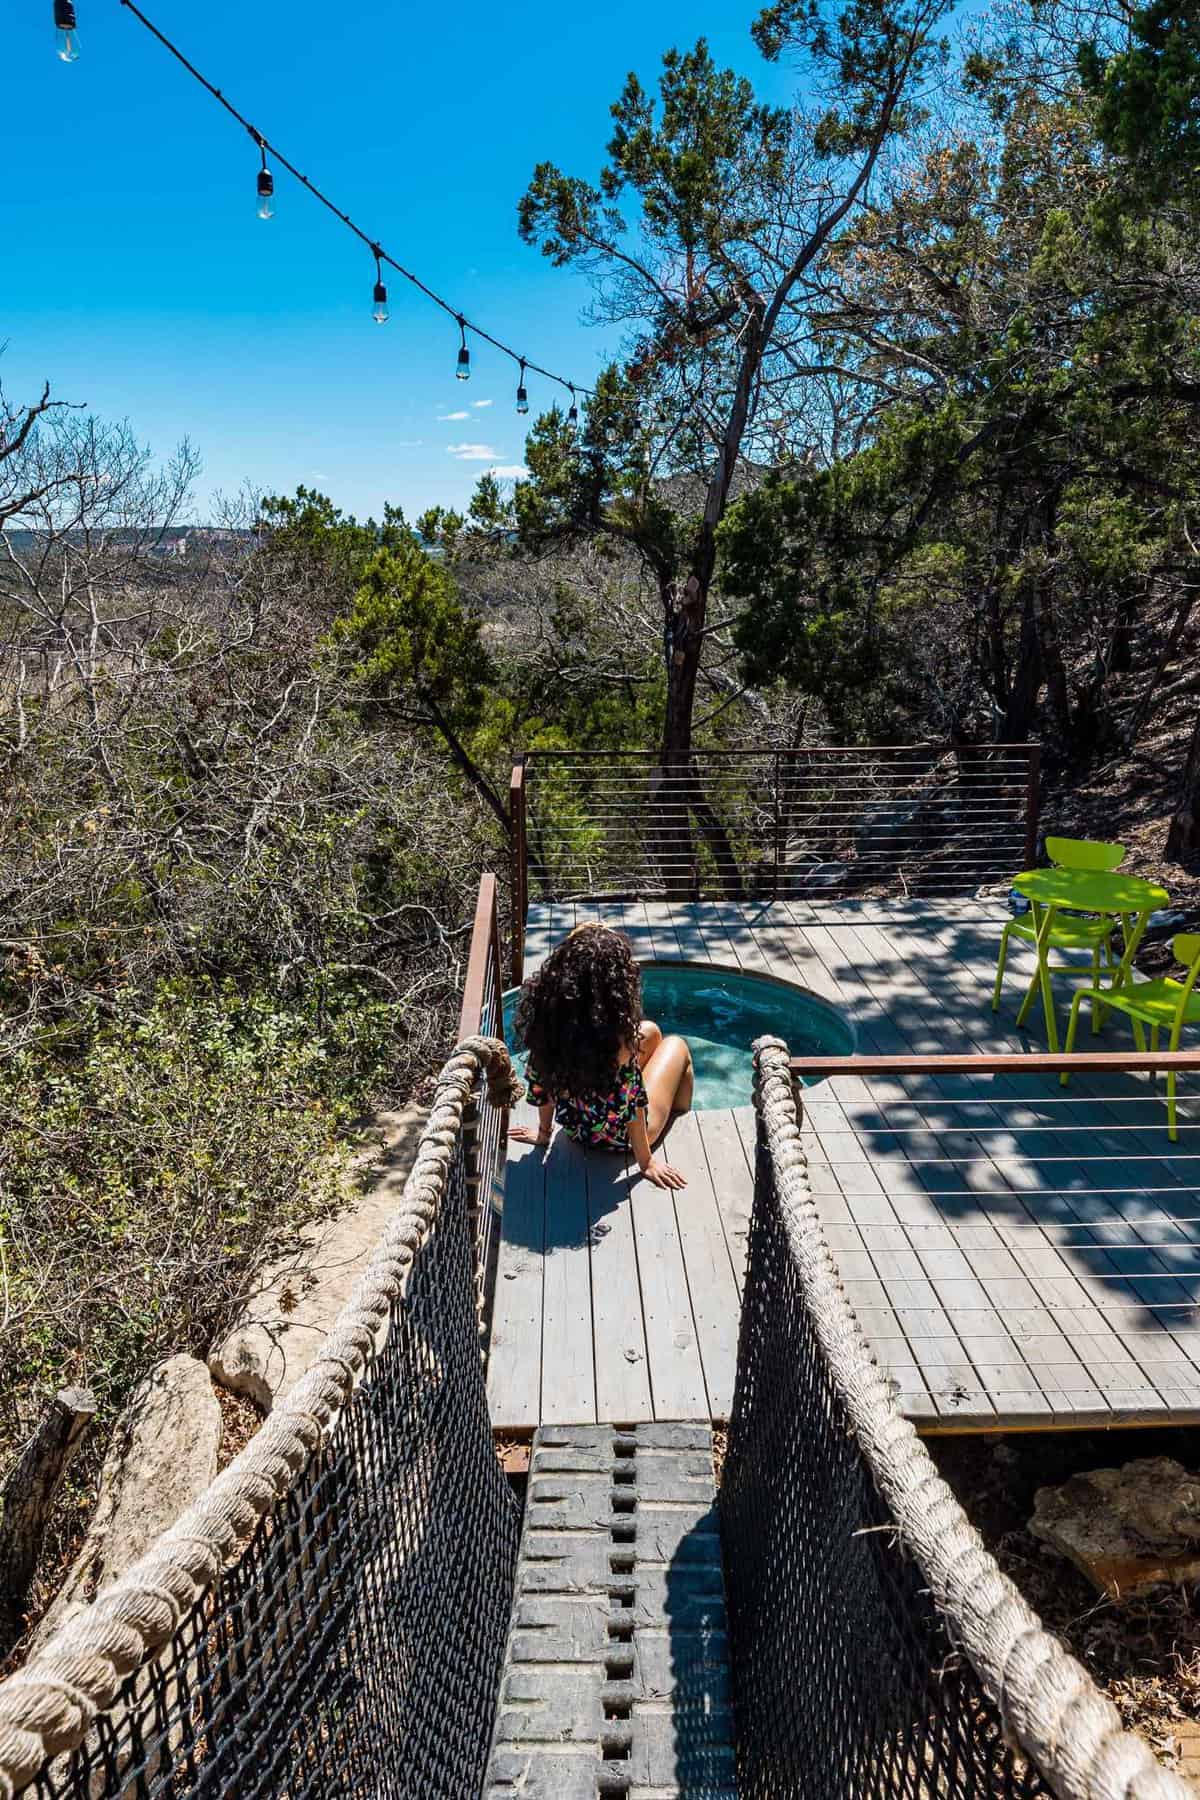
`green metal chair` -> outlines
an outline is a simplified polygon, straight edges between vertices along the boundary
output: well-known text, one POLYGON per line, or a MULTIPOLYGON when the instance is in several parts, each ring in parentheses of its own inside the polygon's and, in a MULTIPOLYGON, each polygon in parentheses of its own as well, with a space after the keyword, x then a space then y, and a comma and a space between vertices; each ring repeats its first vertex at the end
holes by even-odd
MULTIPOLYGON (((1111 939, 1116 920, 1111 916, 1092 919, 1081 915, 1057 918, 1050 930, 1048 945, 1064 950, 1091 951, 1093 984, 1099 986, 1102 956, 1110 971, 1113 966, 1111 939)), ((1120 844, 1047 836, 1046 849, 1050 861, 1058 867, 1096 872, 1110 872, 1119 866, 1125 855, 1125 847, 1120 844)), ((992 1006, 994 1012, 999 1009, 1010 935, 1036 945, 1037 930, 1031 917, 1014 919, 1006 924, 1002 934, 992 1006)), ((1078 974, 1080 965, 1076 963, 1046 963, 1051 972, 1078 974)))
MULTIPOLYGON (((1138 1051, 1146 1051, 1144 1026, 1150 1026, 1150 1050, 1158 1051, 1160 1029, 1170 1028, 1169 1051, 1177 1051, 1184 1024, 1200 1024, 1200 996, 1193 992, 1200 974, 1200 934, 1180 934, 1173 939, 1172 949, 1176 960, 1188 969, 1186 980, 1182 983, 1170 977, 1103 988, 1096 982, 1091 989, 1080 989, 1073 999, 1065 1048, 1068 1055, 1073 1051, 1081 1005, 1090 1001, 1095 1029, 1098 1015, 1112 1008, 1130 1017, 1138 1051)), ((1177 1142, 1176 1101, 1176 1074, 1172 1071, 1167 1074, 1167 1098, 1169 1138, 1177 1142)), ((1059 1077, 1063 1086, 1069 1081, 1069 1070, 1059 1077)))

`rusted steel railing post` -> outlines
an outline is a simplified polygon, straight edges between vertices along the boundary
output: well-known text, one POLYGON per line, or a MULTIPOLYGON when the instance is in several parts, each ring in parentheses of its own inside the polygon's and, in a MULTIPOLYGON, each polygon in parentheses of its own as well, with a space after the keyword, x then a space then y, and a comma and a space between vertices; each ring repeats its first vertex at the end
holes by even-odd
POLYGON ((1036 866, 1040 807, 1041 744, 1028 745, 1028 769, 1025 808, 1025 821, 1026 831, 1024 849, 1024 868, 1030 869, 1036 866))
POLYGON ((511 775, 509 808, 510 828, 512 940, 511 985, 520 985, 523 979, 523 961, 528 895, 528 863, 525 782, 526 757, 520 754, 515 761, 511 775))
POLYGON ((465 977, 459 1024, 459 1040, 486 1033, 485 1007, 488 977, 495 925, 497 881, 494 873, 486 872, 482 877, 478 893, 465 977))
POLYGON ((1115 1052, 996 1052, 928 1054, 867 1054, 795 1056, 789 1060, 794 1079, 848 1076, 874 1077, 978 1075, 982 1077, 1077 1072, 1085 1074, 1144 1073, 1200 1073, 1200 1051, 1151 1052, 1135 1050, 1115 1052))
MULTIPOLYGON (((508 1134, 508 1107, 497 1107, 484 1090, 473 1095, 463 1111, 462 1144, 470 1226, 476 1254, 476 1290, 482 1342, 486 1348, 498 1248, 498 1224, 502 1203, 502 1169, 508 1134)), ((489 871, 481 879, 473 925, 459 1023, 459 1041, 475 1036, 504 1037, 504 971, 499 921, 497 877, 489 871)))
POLYGON ((777 749, 774 755, 774 839, 772 897, 777 900, 780 890, 781 850, 783 811, 783 794, 781 784, 781 765, 780 754, 777 749))

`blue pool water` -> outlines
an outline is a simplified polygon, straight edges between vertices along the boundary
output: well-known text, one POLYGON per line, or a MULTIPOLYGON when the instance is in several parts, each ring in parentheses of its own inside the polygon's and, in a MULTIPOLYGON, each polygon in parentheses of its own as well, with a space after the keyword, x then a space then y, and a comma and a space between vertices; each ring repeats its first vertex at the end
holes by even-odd
MULTIPOLYGON (((752 1072, 750 1045, 760 1035, 784 1037, 793 1054, 848 1055, 854 1048, 854 1035, 847 1021, 832 1006, 803 989, 763 976, 700 965, 652 963, 642 965, 643 1014, 659 1023, 664 1032, 684 1035, 692 1049, 696 1079, 694 1104, 699 1110, 747 1105, 751 1102, 752 1072)), ((505 996, 505 1034, 511 1046, 518 1051, 513 1026, 518 989, 505 996)))

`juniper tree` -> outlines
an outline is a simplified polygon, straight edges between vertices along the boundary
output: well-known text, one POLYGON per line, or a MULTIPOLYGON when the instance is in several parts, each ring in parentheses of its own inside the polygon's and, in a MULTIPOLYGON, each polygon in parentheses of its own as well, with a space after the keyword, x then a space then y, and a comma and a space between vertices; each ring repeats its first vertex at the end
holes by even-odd
MULTIPOLYGON (((516 489, 515 514, 526 545, 598 535, 634 548, 653 580, 661 603, 666 692, 661 748, 662 767, 689 799, 732 888, 737 874, 690 771, 697 682, 707 638, 725 626, 709 609, 717 567, 717 534, 738 477, 765 460, 810 456, 828 433, 830 374, 811 353, 810 313, 819 289, 819 272, 892 145, 916 123, 922 82, 941 52, 933 35, 949 0, 849 0, 837 5, 785 0, 760 14, 753 33, 765 57, 795 57, 808 100, 790 110, 763 104, 747 79, 716 65, 705 42, 665 55, 656 97, 632 74, 615 104, 607 159, 596 181, 565 174, 549 161, 538 166, 518 212, 521 235, 559 266, 578 265, 594 279, 598 312, 627 331, 624 361, 603 373, 578 434, 558 409, 539 419, 526 448, 530 478, 516 489)), ((677 870, 688 862, 687 827, 662 825, 663 856, 677 870)))

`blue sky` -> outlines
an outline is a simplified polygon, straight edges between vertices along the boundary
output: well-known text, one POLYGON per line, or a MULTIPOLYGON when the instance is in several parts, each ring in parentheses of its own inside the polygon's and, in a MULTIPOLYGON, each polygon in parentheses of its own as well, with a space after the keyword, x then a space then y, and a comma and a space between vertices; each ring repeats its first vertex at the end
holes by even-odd
MULTIPOLYGON (((0 127, 0 162, 9 173, 0 202, 4 273, 0 312, 0 374, 11 399, 27 397, 47 377, 59 395, 123 419, 160 455, 188 434, 204 458, 198 510, 204 516, 211 492, 249 482, 278 492, 313 483, 361 515, 395 499, 411 514, 432 501, 464 502, 483 468, 519 466, 524 433, 513 408, 514 370, 494 353, 476 346, 472 381, 455 382, 456 328, 416 293, 391 279, 392 320, 380 328, 370 318, 374 268, 368 252, 285 175, 278 175, 277 217, 265 225, 253 216, 257 151, 242 132, 114 0, 76 0, 83 56, 69 68, 54 57, 51 0, 7 8, 3 31, 9 98, 0 127)), ((753 5, 612 0, 601 10, 550 4, 423 6, 375 0, 257 10, 228 0, 149 0, 146 10, 254 122, 388 248, 463 309, 535 359, 588 383, 605 355, 605 333, 580 321, 589 294, 582 278, 553 267, 516 237, 515 206, 536 160, 549 157, 572 172, 595 173, 608 130, 608 108, 630 67, 653 79, 662 49, 706 31, 717 55, 762 74, 764 91, 782 98, 792 78, 761 63, 747 35, 753 5)), ((550 392, 530 377, 534 414, 550 392)))

